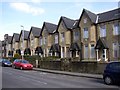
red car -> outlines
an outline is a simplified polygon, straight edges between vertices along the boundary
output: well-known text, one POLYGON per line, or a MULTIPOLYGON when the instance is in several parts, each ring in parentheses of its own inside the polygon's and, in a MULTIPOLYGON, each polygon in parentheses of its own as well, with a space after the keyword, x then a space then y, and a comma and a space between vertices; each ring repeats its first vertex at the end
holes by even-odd
POLYGON ((18 68, 22 70, 24 69, 28 69, 32 70, 33 69, 33 65, 28 62, 29 61, 25 60, 16 59, 13 63, 13 68, 18 68))

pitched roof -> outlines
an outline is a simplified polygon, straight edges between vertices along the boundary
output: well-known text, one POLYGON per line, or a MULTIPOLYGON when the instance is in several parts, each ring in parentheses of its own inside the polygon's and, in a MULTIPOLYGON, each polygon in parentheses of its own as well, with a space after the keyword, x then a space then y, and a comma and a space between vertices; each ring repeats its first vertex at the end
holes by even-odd
POLYGON ((62 20, 65 25, 67 29, 71 30, 78 27, 78 20, 74 20, 63 16, 61 16, 58 26, 59 28, 59 24, 60 24, 62 20))
POLYGON ((4 39, 2 42, 2 46, 4 46, 6 44, 4 39))
POLYGON ((31 31, 34 37, 39 37, 41 34, 41 28, 35 27, 32 26, 29 33, 29 34, 28 36, 29 38, 31 31))
POLYGON ((57 29, 57 25, 47 22, 44 22, 42 29, 43 32, 43 29, 45 26, 49 34, 55 33, 57 29))
POLYGON ((116 9, 102 13, 98 14, 99 18, 98 21, 99 23, 113 20, 118 19, 120 19, 120 8, 118 8, 116 9))
MULTIPOLYGON (((29 31, 24 30, 24 40, 27 40, 28 39, 29 31)), ((19 36, 19 38, 20 40, 20 37, 23 37, 21 36, 23 31, 22 29, 21 32, 19 36)))
POLYGON ((13 43, 11 42, 12 40, 12 36, 8 36, 8 44, 9 44, 13 43))
POLYGON ((14 37, 15 38, 15 42, 19 42, 19 34, 17 33, 13 33, 12 41, 14 37))
POLYGON ((80 51, 80 48, 78 44, 76 43, 72 43, 70 47, 70 51, 80 51))
POLYGON ((79 20, 79 24, 80 22, 80 21, 83 15, 83 13, 86 13, 90 19, 92 23, 95 23, 93 24, 104 22, 113 20, 118 19, 120 19, 120 8, 119 8, 109 11, 103 13, 95 14, 88 10, 84 9, 83 10, 79 20))
POLYGON ((36 47, 35 53, 37 54, 41 53, 42 55, 43 53, 42 47, 38 47, 40 46, 36 47))
POLYGON ((60 52, 60 45, 58 44, 53 44, 51 47, 49 52, 51 53, 52 52, 60 52))
POLYGON ((84 13, 86 13, 91 21, 92 23, 96 23, 97 15, 98 14, 95 14, 88 10, 85 9, 84 8, 80 17, 79 21, 79 23, 84 13))
POLYGON ((103 38, 99 38, 99 39, 96 44, 95 49, 102 49, 100 48, 104 49, 108 49, 108 46, 106 42, 103 38))

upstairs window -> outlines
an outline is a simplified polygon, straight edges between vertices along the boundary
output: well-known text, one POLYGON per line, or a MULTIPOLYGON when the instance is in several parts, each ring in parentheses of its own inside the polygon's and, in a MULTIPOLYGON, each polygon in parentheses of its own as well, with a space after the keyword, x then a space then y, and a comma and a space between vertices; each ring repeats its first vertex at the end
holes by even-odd
POLYGON ((40 39, 40 45, 42 45, 42 36, 40 39))
POLYGON ((74 38, 75 42, 77 40, 79 40, 79 32, 75 31, 74 34, 74 38))
POLYGON ((48 38, 44 37, 44 46, 47 42, 47 39, 48 38))
POLYGON ((65 35, 64 32, 62 33, 61 34, 61 39, 63 43, 65 39, 65 35))
POLYGON ((87 23, 87 18, 84 18, 84 23, 87 23))
POLYGON ((59 43, 58 42, 58 35, 55 35, 55 44, 59 43))
POLYGON ((100 28, 100 37, 106 37, 106 26, 105 25, 101 25, 100 28))
POLYGON ((84 28, 84 38, 88 38, 89 36, 88 32, 88 28, 86 28, 88 27, 84 28))
POLYGON ((118 58, 119 56, 120 50, 119 52, 120 48, 120 47, 118 43, 113 43, 113 57, 118 58))
POLYGON ((114 23, 113 28, 113 35, 120 35, 120 28, 119 23, 114 23))

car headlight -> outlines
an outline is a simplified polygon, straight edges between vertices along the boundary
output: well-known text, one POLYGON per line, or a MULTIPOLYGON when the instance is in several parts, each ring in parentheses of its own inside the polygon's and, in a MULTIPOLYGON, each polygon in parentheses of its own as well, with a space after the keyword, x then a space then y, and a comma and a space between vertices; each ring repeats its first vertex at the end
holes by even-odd
POLYGON ((6 64, 8 63, 3 63, 6 64))
POLYGON ((24 67, 27 67, 27 65, 24 65, 24 67))

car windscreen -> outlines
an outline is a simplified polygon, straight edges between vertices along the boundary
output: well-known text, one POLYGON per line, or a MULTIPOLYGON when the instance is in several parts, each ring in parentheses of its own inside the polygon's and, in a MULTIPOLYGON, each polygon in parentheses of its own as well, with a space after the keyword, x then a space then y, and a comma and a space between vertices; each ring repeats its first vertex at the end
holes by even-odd
POLYGON ((10 63, 10 61, 5 59, 6 60, 1 61, 3 62, 7 62, 10 63))
POLYGON ((29 63, 29 62, 25 60, 21 60, 21 63, 29 63))
POLYGON ((116 63, 110 63, 112 64, 108 65, 107 69, 108 68, 115 70, 120 70, 120 63, 118 62, 114 62, 116 63))
POLYGON ((120 63, 115 63, 114 65, 114 69, 120 70, 120 63))

